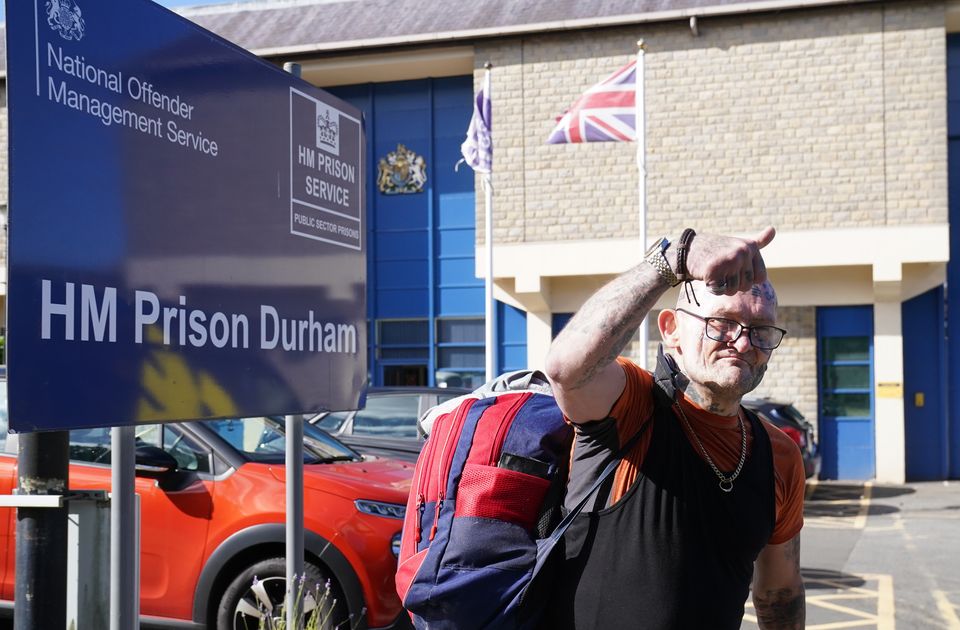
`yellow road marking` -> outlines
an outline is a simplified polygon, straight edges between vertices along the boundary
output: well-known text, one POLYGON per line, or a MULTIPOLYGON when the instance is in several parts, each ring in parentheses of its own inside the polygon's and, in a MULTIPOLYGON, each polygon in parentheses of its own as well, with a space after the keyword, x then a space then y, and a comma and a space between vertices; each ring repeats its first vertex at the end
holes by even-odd
POLYGON ((860 506, 860 511, 854 522, 854 528, 861 529, 866 525, 867 517, 872 495, 872 482, 864 482, 864 491, 860 506))
POLYGON ((938 610, 945 621, 947 630, 960 630, 960 618, 958 616, 956 607, 951 603, 944 591, 940 590, 935 590, 932 594, 937 604, 938 610))
MULTIPOLYGON (((894 593, 892 576, 884 573, 835 578, 810 576, 804 580, 808 590, 807 596, 808 630, 834 630, 844 628, 866 627, 878 630, 894 630, 894 593), (818 624, 810 623, 811 612, 817 610, 830 611, 833 620, 818 624), (858 601, 862 607, 864 601, 869 608, 872 600, 876 601, 876 612, 866 611, 853 607, 858 601), (811 595, 810 591, 813 586, 819 588, 836 589, 835 592, 811 595), (864 586, 853 586, 862 582, 864 586), (841 620, 836 620, 839 613, 841 620)), ((744 622, 755 624, 747 627, 756 627, 757 621, 756 614, 744 614, 744 622)), ((748 600, 745 612, 754 613, 752 602, 748 600)), ((948 630, 960 630, 959 626, 949 626, 948 630)))
POLYGON ((817 607, 869 620, 875 623, 878 621, 877 615, 846 606, 832 603, 828 594, 824 596, 807 597, 807 603, 816 605, 817 607))
POLYGON ((878 603, 878 630, 894 630, 895 626, 895 602, 893 580, 893 576, 888 574, 880 574, 876 576, 878 583, 877 587, 878 603))

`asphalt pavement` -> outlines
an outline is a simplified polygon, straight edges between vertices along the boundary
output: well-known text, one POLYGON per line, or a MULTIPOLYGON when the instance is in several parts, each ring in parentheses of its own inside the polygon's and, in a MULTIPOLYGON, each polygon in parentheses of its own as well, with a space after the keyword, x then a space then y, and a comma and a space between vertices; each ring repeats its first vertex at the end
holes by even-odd
MULTIPOLYGON (((808 486, 805 507, 805 523, 801 541, 801 563, 807 591, 807 629, 861 628, 883 630, 943 629, 960 630, 960 481, 915 483, 901 486, 834 482, 822 482, 808 486)), ((758 628, 749 603, 742 629, 758 628)))

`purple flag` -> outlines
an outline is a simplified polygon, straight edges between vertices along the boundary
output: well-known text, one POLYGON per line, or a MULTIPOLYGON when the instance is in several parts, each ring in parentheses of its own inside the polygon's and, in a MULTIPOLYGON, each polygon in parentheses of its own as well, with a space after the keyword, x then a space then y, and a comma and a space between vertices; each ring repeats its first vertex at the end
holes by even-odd
POLYGON ((478 173, 490 173, 492 168, 492 105, 487 93, 481 88, 475 98, 473 114, 465 139, 461 146, 461 151, 464 161, 478 173))

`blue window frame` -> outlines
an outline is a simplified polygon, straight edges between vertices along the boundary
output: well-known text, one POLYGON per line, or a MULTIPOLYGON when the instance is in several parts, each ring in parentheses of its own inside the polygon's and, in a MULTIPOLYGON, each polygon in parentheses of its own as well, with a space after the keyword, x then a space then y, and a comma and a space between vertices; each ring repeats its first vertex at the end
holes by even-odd
POLYGON ((436 360, 438 380, 443 380, 450 385, 459 385, 469 387, 477 387, 485 381, 485 326, 483 318, 442 318, 437 320, 436 342, 437 350, 436 360))

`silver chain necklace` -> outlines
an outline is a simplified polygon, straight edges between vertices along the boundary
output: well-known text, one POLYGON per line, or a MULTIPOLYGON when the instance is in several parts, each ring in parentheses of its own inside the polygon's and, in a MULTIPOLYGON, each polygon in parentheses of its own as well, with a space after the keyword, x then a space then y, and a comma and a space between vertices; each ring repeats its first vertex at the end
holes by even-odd
POLYGON ((746 433, 744 423, 741 414, 738 409, 738 418, 739 428, 741 435, 741 450, 738 464, 734 472, 728 477, 724 476, 715 464, 683 412, 682 406, 679 402, 675 404, 685 425, 696 441, 707 462, 714 472, 718 477, 720 481, 719 486, 722 491, 728 493, 732 491, 734 481, 739 475, 745 462, 746 456, 746 433))

